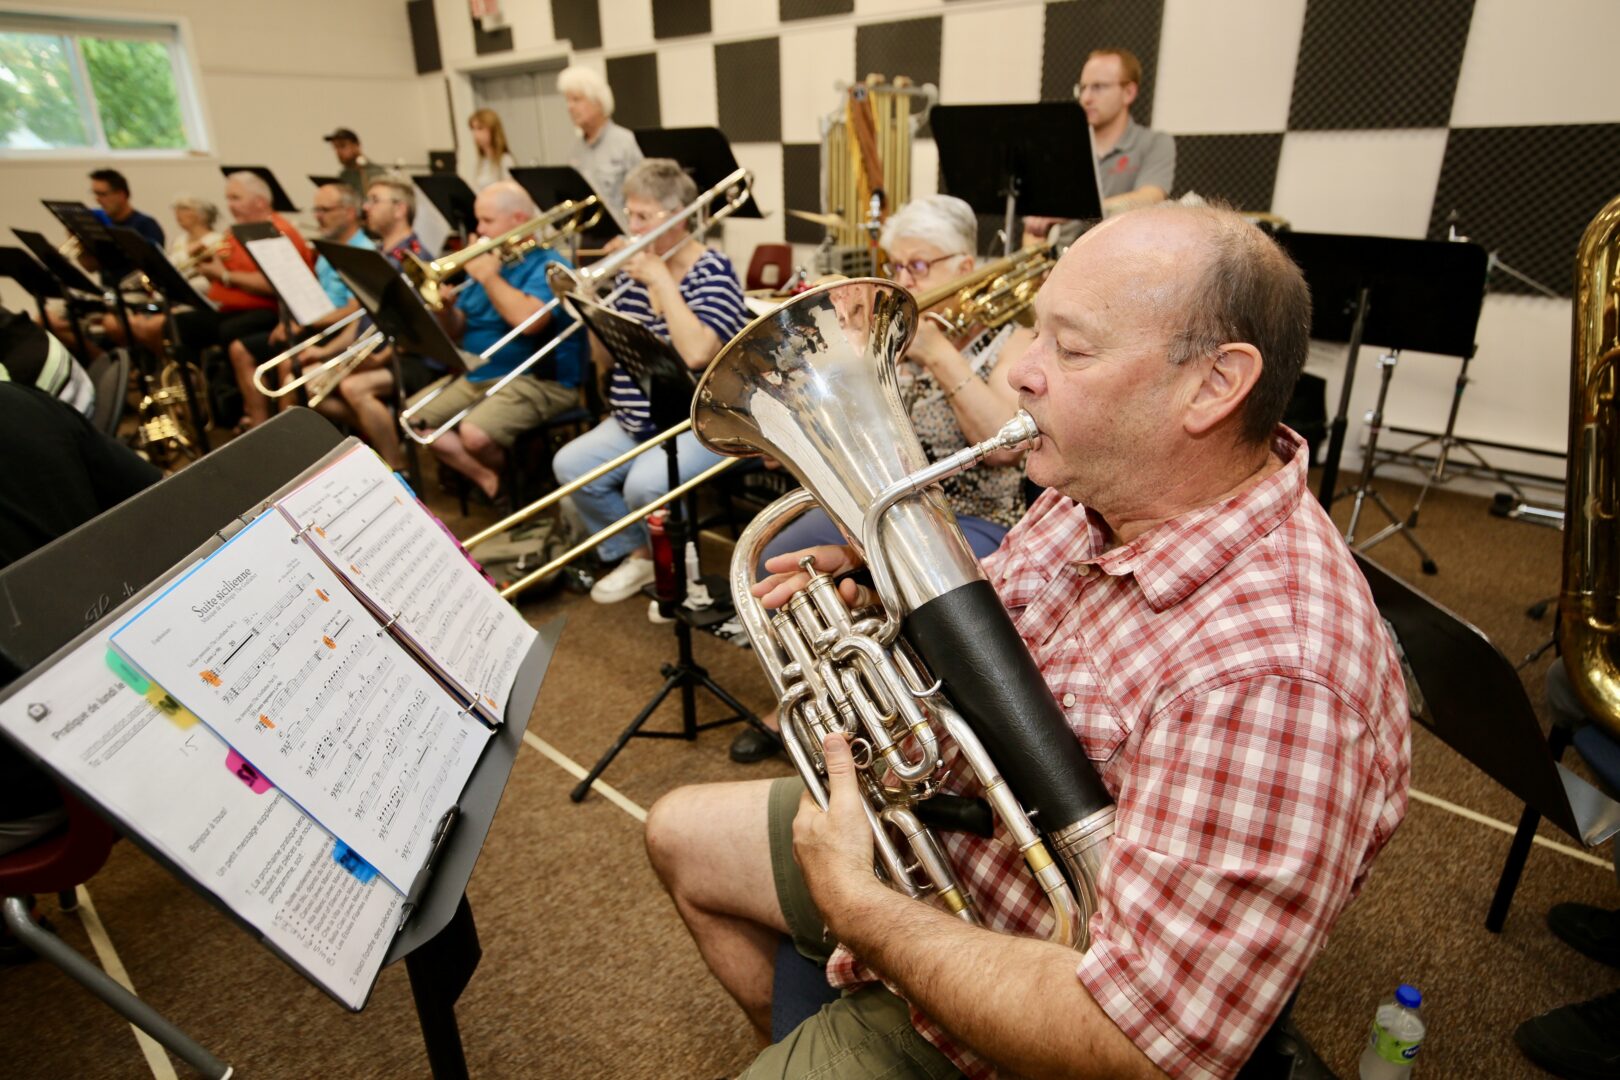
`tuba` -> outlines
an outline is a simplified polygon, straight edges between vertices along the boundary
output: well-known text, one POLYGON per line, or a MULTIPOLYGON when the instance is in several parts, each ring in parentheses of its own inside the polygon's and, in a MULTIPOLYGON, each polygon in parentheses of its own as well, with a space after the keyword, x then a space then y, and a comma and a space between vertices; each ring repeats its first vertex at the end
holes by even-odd
POLYGON ((1612 734, 1620 736, 1620 472, 1620 414, 1617 410, 1617 368, 1620 364, 1620 197, 1614 198, 1591 220, 1580 242, 1576 257, 1568 464, 1570 472, 1566 490, 1564 573, 1559 605, 1558 639, 1573 688, 1582 706, 1612 734))
POLYGON ((944 778, 950 739, 1054 910, 1053 940, 1084 949, 1100 865, 1113 829, 1113 801, 1069 728, 1005 610, 958 529, 936 484, 993 453, 1039 437, 1026 413, 989 440, 929 465, 901 405, 894 365, 914 336, 919 313, 911 295, 887 280, 857 279, 828 283, 801 294, 745 328, 712 362, 694 394, 691 422, 702 444, 726 456, 770 455, 803 485, 762 511, 741 535, 731 563, 730 584, 737 610, 780 704, 783 740, 797 771, 820 806, 828 804, 821 742, 831 731, 850 734, 881 874, 895 889, 917 898, 932 894, 946 910, 971 923, 979 916, 926 821, 944 778), (879 612, 849 610, 830 578, 811 569, 811 583, 778 612, 766 612, 751 592, 760 551, 790 520, 816 504, 824 509, 865 558, 883 606, 879 612))

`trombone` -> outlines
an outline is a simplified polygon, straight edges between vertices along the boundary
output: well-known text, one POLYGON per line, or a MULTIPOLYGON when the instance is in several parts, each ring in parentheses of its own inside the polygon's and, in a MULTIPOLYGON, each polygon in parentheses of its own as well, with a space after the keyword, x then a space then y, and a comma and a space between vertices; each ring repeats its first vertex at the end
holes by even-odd
MULTIPOLYGON (((508 231, 428 263, 409 253, 400 269, 432 311, 442 310, 444 302, 441 291, 445 280, 462 270, 467 262, 488 252, 499 251, 503 259, 517 261, 536 249, 552 245, 594 225, 602 216, 596 195, 577 202, 569 199, 508 231), (539 238, 534 234, 551 227, 557 227, 555 235, 539 238)), ((319 403, 331 390, 383 344, 383 333, 376 329, 343 351, 276 387, 266 386, 265 377, 285 362, 322 343, 359 319, 365 312, 359 308, 310 339, 299 342, 254 369, 253 381, 258 391, 273 399, 285 396, 318 379, 318 390, 311 390, 311 407, 319 403)))
MULTIPOLYGON (((932 290, 914 295, 919 311, 949 300, 954 302, 937 316, 953 329, 996 328, 1017 317, 1031 305, 1042 281, 1056 261, 1052 244, 1040 244, 986 264, 932 290)), ((500 595, 508 600, 541 581, 599 543, 627 529, 659 509, 721 473, 743 458, 729 457, 614 522, 501 590, 500 595)), ((668 428, 622 454, 590 470, 463 541, 467 551, 526 522, 579 489, 692 428, 690 418, 668 428)), ((604 279, 610 273, 595 266, 570 277, 589 289, 604 279)), ((749 326, 772 317, 766 313, 749 326)))
MULTIPOLYGON (((748 200, 753 177, 747 170, 740 167, 653 229, 585 270, 574 270, 562 264, 553 264, 546 273, 554 297, 479 354, 485 360, 557 308, 565 297, 575 295, 592 298, 634 257, 682 222, 692 219, 691 239, 699 240, 712 226, 739 210, 748 200), (727 201, 711 213, 708 204, 721 196, 727 201)), ((539 363, 584 326, 577 318, 512 370, 491 384, 481 396, 430 432, 418 431, 410 421, 454 382, 448 379, 399 414, 399 423, 405 434, 420 445, 430 445, 462 421, 471 411, 539 363)), ((611 305, 632 283, 627 282, 601 299, 601 304, 611 305)), ((679 249, 679 245, 661 257, 666 261, 679 249)))
POLYGON ((517 262, 534 250, 551 245, 585 232, 601 220, 602 212, 598 197, 593 195, 579 201, 565 200, 536 217, 498 236, 480 241, 451 254, 427 263, 409 252, 400 269, 432 311, 442 310, 445 301, 441 291, 445 281, 462 270, 468 261, 497 250, 504 261, 517 262), (556 234, 541 238, 534 235, 548 228, 556 228, 556 234))

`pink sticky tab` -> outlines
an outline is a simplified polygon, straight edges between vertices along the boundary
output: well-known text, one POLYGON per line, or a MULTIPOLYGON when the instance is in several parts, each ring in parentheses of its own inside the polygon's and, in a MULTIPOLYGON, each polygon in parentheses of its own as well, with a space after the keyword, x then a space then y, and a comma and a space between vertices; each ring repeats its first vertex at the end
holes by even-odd
POLYGON ((234 749, 229 749, 225 763, 226 768, 245 783, 256 794, 262 794, 272 789, 273 785, 264 777, 234 749))

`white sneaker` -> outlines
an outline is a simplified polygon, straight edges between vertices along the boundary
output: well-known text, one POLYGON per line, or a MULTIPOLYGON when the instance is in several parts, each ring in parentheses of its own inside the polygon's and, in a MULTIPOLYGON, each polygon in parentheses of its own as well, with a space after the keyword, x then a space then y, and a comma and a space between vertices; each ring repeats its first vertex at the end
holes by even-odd
POLYGON ((614 569, 596 581, 591 590, 591 598, 596 602, 604 604, 617 603, 633 596, 645 585, 655 581, 655 567, 651 558, 631 556, 626 558, 614 569))

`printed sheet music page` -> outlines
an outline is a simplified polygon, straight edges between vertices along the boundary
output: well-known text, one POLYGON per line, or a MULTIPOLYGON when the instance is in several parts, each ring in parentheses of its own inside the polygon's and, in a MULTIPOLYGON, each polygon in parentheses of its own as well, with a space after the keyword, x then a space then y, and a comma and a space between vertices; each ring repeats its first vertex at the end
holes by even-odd
POLYGON ((111 635, 118 653, 208 724, 248 763, 397 887, 407 892, 429 852, 435 826, 463 789, 491 732, 459 705, 380 625, 279 513, 265 511, 218 550, 167 586, 111 635))
POLYGON ((492 722, 501 722, 519 667, 538 634, 469 561, 456 542, 373 450, 362 445, 345 454, 277 504, 327 560, 372 602, 385 621, 397 614, 396 628, 427 663, 438 668, 492 722))
POLYGON ((183 728, 113 674, 106 662, 109 633, 101 633, 83 644, 0 704, 0 725, 81 789, 89 793, 260 932, 274 946, 353 1010, 363 1006, 402 916, 403 894, 378 877, 365 884, 334 860, 334 838, 294 804, 262 782, 253 786, 231 767, 229 747, 202 723, 183 728))

